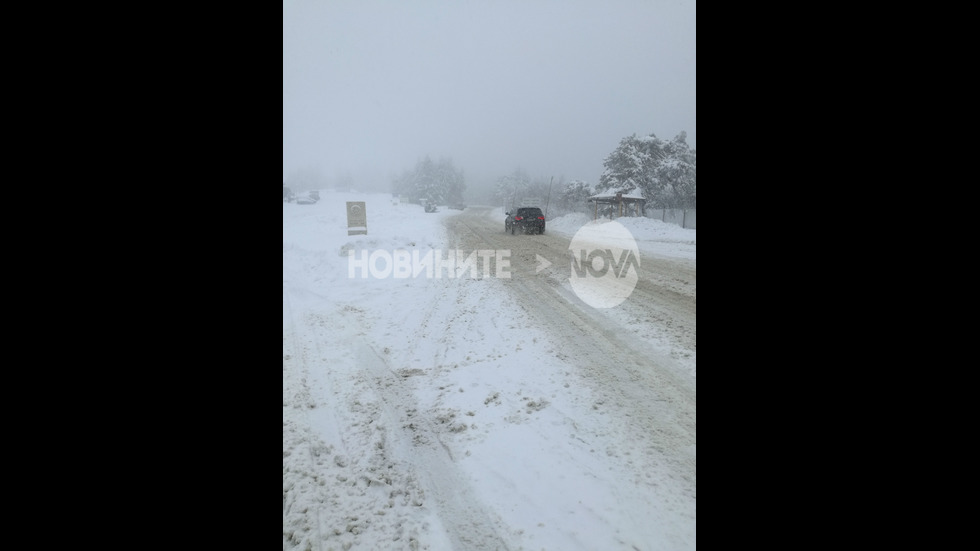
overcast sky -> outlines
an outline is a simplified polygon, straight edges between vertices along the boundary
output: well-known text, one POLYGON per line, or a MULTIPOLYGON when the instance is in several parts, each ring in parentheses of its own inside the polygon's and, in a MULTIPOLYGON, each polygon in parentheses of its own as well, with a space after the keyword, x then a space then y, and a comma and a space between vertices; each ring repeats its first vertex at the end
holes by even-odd
POLYGON ((533 178, 583 180, 595 186, 603 169, 602 163, 624 137, 635 134, 671 139, 685 130, 689 146, 696 150, 696 0, 283 0, 283 179, 298 171, 316 170, 331 181, 344 171, 358 178, 384 179, 410 169, 423 157, 450 158, 471 187, 483 186, 520 168, 533 178))

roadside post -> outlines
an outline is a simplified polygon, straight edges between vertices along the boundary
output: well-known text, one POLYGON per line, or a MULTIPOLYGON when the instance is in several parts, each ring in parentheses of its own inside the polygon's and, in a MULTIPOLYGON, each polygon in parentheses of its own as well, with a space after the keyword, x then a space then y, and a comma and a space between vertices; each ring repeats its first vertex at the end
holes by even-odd
POLYGON ((348 235, 367 235, 366 206, 366 202, 347 202, 348 235))

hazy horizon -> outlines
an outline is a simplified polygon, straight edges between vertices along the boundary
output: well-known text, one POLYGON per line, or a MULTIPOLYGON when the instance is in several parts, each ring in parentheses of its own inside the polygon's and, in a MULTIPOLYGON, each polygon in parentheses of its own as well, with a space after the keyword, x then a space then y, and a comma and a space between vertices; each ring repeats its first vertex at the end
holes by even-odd
POLYGON ((284 0, 283 9, 283 181, 298 173, 315 173, 332 182, 344 174, 371 187, 390 182, 391 177, 411 169, 421 158, 448 159, 465 174, 467 186, 478 189, 520 168, 533 179, 582 180, 595 186, 603 169, 602 163, 625 136, 652 134, 667 141, 685 131, 688 145, 696 150, 696 1, 648 1, 500 0, 494 2, 353 0, 284 0))

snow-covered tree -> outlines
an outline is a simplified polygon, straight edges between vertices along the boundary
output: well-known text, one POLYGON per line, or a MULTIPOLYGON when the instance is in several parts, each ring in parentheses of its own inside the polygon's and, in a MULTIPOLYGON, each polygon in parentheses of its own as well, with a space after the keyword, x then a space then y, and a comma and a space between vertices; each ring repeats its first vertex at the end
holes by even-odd
MULTIPOLYGON (((532 180, 523 169, 519 168, 509 175, 498 178, 493 193, 493 201, 508 208, 520 206, 538 206, 545 209, 554 204, 555 196, 553 190, 557 189, 552 178, 539 177, 532 180), (541 202, 535 205, 525 204, 529 199, 541 202)), ((560 181, 557 186, 561 186, 560 181)))
POLYGON ((462 202, 462 195, 466 187, 463 173, 454 167, 451 159, 442 159, 438 162, 434 162, 429 156, 418 161, 414 169, 405 172, 393 180, 393 192, 408 197, 409 201, 415 203, 438 205, 450 202, 462 202))
POLYGON ((671 190, 670 196, 671 200, 663 201, 667 206, 663 208, 696 208, 696 151, 690 149, 686 142, 686 133, 682 131, 669 145, 668 159, 657 168, 657 179, 662 182, 669 182, 671 190))
POLYGON ((594 195, 592 188, 588 183, 580 180, 574 180, 562 186, 555 198, 556 215, 566 214, 576 212, 589 213, 588 198, 594 195))
POLYGON ((635 134, 621 139, 619 146, 604 160, 604 170, 596 187, 598 193, 607 192, 612 193, 621 192, 625 194, 630 194, 643 187, 643 181, 652 162, 643 138, 638 138, 635 134))
POLYGON ((630 136, 622 139, 618 147, 604 161, 605 169, 596 188, 596 192, 640 194, 648 200, 646 208, 696 208, 696 151, 690 149, 686 142, 686 132, 682 132, 671 141, 662 140, 653 134, 644 137, 630 136))
POLYGON ((455 168, 451 160, 445 158, 440 160, 437 166, 437 177, 439 182, 439 186, 442 191, 445 202, 450 205, 463 203, 463 195, 466 189, 465 178, 463 172, 455 168))
POLYGON ((494 191, 494 200, 508 208, 513 207, 515 202, 519 201, 522 197, 528 193, 528 189, 531 181, 526 172, 522 169, 518 168, 512 174, 498 178, 494 191))

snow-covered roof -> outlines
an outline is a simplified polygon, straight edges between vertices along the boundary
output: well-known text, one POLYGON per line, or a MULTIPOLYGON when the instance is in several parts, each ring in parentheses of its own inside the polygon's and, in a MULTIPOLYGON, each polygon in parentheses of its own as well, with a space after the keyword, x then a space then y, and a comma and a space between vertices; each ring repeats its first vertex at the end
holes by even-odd
MULTIPOLYGON (((615 200, 619 197, 617 193, 613 193, 609 194, 608 193, 604 194, 599 194, 589 197, 589 201, 608 201, 615 200)), ((630 201, 645 201, 645 198, 640 195, 631 193, 629 194, 622 194, 622 199, 630 201)))

